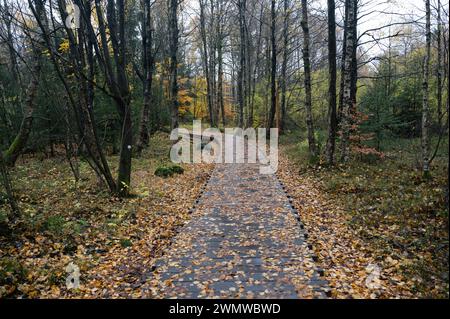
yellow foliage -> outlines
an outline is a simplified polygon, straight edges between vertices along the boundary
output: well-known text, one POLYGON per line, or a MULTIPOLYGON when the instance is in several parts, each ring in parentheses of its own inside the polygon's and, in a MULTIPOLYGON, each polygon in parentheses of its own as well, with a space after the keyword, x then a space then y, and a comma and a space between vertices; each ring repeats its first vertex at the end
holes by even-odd
POLYGON ((68 52, 69 48, 70 44, 69 46, 69 41, 68 39, 64 39, 61 43, 58 49, 59 52, 64 53, 68 52))

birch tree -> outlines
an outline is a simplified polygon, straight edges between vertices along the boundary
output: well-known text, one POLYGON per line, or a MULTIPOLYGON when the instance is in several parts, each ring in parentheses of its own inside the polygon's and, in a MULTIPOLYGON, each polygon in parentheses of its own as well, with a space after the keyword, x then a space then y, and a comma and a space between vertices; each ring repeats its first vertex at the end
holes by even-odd
POLYGON ((355 39, 356 37, 355 30, 352 26, 357 23, 356 16, 356 0, 346 0, 346 17, 347 17, 345 25, 346 30, 344 60, 343 86, 342 93, 343 102, 342 117, 340 122, 341 136, 341 160, 346 163, 350 157, 350 134, 352 117, 351 113, 353 108, 354 108, 352 96, 352 77, 354 64, 353 63, 353 58, 355 39))

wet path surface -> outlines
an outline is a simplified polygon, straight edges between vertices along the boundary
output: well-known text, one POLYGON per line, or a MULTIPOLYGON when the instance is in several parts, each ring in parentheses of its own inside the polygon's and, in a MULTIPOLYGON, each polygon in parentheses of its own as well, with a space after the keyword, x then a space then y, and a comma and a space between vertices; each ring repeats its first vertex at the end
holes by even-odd
POLYGON ((192 214, 192 219, 181 230, 164 256, 157 261, 156 268, 147 278, 151 296, 165 298, 324 298, 327 285, 318 274, 305 238, 305 232, 275 175, 259 174, 259 164, 217 164, 210 179, 192 214))

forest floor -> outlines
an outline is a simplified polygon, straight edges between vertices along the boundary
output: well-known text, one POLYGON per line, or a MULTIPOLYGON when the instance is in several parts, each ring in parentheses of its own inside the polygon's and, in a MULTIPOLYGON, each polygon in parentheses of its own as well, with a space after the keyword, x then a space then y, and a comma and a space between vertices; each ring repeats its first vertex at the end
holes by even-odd
MULTIPOLYGON (((47 159, 25 156, 12 171, 12 178, 23 214, 22 221, 12 233, 1 226, 8 207, 0 205, 0 298, 111 298, 144 297, 141 287, 158 258, 168 251, 171 241, 187 222, 196 216, 189 211, 212 171, 213 165, 184 165, 184 173, 165 178, 154 176, 155 169, 168 164, 169 141, 167 134, 158 133, 152 138, 149 150, 141 157, 133 160, 132 192, 135 196, 125 199, 111 197, 109 193, 99 188, 86 163, 81 162, 82 181, 75 183, 68 165, 63 156, 47 159), (65 268, 71 261, 80 267, 81 288, 69 290, 65 287, 67 275, 65 268)), ((417 143, 400 141, 386 148, 384 159, 371 161, 359 159, 344 167, 325 168, 319 164, 309 165, 307 158, 307 146, 297 133, 282 137, 278 178, 282 180, 298 211, 309 235, 308 241, 312 246, 331 289, 331 298, 419 298, 427 297, 448 298, 448 212, 445 208, 446 164, 448 153, 443 153, 434 160, 431 180, 424 180, 417 166, 417 143)), ((117 157, 109 157, 114 170, 117 157)), ((444 141, 442 150, 448 149, 448 141, 444 141)))
MULTIPOLYGON (((155 169, 168 164, 168 156, 171 143, 168 138, 168 134, 158 133, 151 139, 149 151, 133 161, 133 167, 131 191, 135 196, 124 199, 114 198, 107 192, 98 188, 87 163, 81 162, 81 182, 75 183, 68 165, 63 156, 51 159, 28 158, 19 162, 12 172, 15 189, 24 215, 20 226, 11 234, 0 234, 0 297, 19 298, 97 298, 140 297, 141 278, 151 267, 155 259, 160 256, 180 227, 190 219, 189 209, 197 197, 212 168, 209 164, 184 165, 184 173, 165 178, 154 176, 155 169), (66 285, 66 267, 71 261, 80 268, 80 288, 67 290, 66 285)), ((117 157, 110 157, 110 162, 114 171, 117 157)), ((8 211, 8 207, 2 206, 0 212, 8 211)))
POLYGON ((308 164, 307 146, 297 134, 282 137, 282 149, 278 174, 292 197, 308 232, 320 266, 325 270, 325 278, 330 282, 333 298, 449 298, 449 265, 448 212, 445 206, 445 191, 447 183, 448 140, 444 141, 438 156, 433 162, 432 177, 428 180, 423 179, 417 160, 419 144, 417 140, 398 140, 391 145, 386 145, 385 159, 372 161, 358 159, 345 167, 338 165, 332 169, 308 164))

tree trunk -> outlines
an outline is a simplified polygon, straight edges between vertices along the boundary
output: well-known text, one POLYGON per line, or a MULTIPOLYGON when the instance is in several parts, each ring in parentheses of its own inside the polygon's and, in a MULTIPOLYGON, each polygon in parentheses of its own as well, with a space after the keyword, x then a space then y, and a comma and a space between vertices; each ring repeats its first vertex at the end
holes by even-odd
POLYGON ((252 93, 252 80, 251 82, 252 59, 251 54, 252 38, 249 32, 249 27, 246 21, 244 24, 245 38, 246 39, 245 44, 245 57, 246 64, 244 76, 244 85, 245 91, 244 96, 246 97, 245 102, 247 113, 247 127, 253 127, 254 114, 254 110, 251 103, 252 93))
POLYGON ((309 52, 309 45, 310 39, 308 21, 308 17, 307 0, 302 0, 302 19, 301 24, 303 32, 303 48, 304 72, 305 100, 306 118, 307 130, 309 149, 310 156, 313 158, 317 157, 317 148, 315 140, 314 131, 312 109, 312 103, 311 80, 311 68, 309 52))
POLYGON ((351 88, 352 112, 356 112, 356 105, 357 83, 357 73, 358 69, 357 62, 357 49, 358 45, 357 43, 358 39, 357 26, 357 18, 358 4, 357 0, 353 8, 353 12, 354 18, 350 24, 350 28, 352 28, 353 38, 352 56, 351 77, 351 88))
POLYGON ((288 34, 289 12, 289 0, 284 0, 284 8, 283 15, 284 13, 283 31, 283 60, 281 74, 281 113, 279 126, 280 134, 283 130, 285 125, 286 115, 286 98, 287 84, 286 86, 287 78, 286 80, 287 74, 288 50, 288 34))
POLYGON ((211 87, 210 66, 209 64, 208 47, 206 31, 205 3, 201 0, 199 0, 200 10, 200 30, 202 42, 203 57, 203 65, 206 81, 206 95, 208 111, 210 124, 213 128, 214 124, 214 118, 212 100, 211 87))
POLYGON ((253 66, 253 75, 251 81, 251 90, 252 94, 250 102, 251 116, 252 116, 251 120, 252 126, 253 124, 253 116, 254 118, 253 112, 255 103, 256 87, 257 74, 259 65, 261 47, 262 37, 262 30, 264 22, 263 17, 264 11, 264 7, 265 6, 261 5, 261 9, 259 17, 259 28, 256 49, 256 55, 255 53, 256 58, 255 61, 257 61, 253 66))
POLYGON ((222 2, 219 0, 218 17, 216 22, 217 50, 218 77, 217 96, 217 104, 220 110, 222 122, 224 129, 226 124, 225 111, 223 92, 223 33, 221 24, 222 24, 223 11, 222 2))
POLYGON ((271 102, 269 122, 269 128, 274 127, 275 114, 276 110, 276 79, 277 57, 277 53, 276 38, 275 34, 276 30, 276 1, 272 0, 271 3, 271 46, 272 50, 271 55, 271 102))
POLYGON ((422 166, 423 174, 426 178, 430 175, 429 158, 430 152, 429 129, 430 122, 429 119, 429 68, 431 53, 431 17, 430 0, 425 0, 426 18, 426 51, 424 59, 423 70, 423 97, 422 120, 422 166))
POLYGON ((354 45, 356 35, 352 26, 356 23, 355 9, 356 5, 356 0, 348 0, 346 28, 347 29, 345 41, 346 45, 344 69, 343 80, 343 109, 340 123, 342 132, 341 145, 341 161, 348 162, 350 155, 350 144, 351 114, 351 110, 353 109, 352 88, 353 59, 354 45))
POLYGON ((219 108, 217 102, 217 93, 216 70, 216 62, 217 39, 218 35, 213 33, 216 31, 216 22, 217 18, 215 12, 214 0, 210 0, 210 11, 209 46, 210 79, 210 83, 211 89, 210 88, 213 121, 212 126, 217 128, 219 121, 219 108))
POLYGON ((326 149, 326 159, 328 164, 332 165, 334 161, 335 144, 337 125, 336 102, 336 35, 335 12, 335 0, 328 0, 328 74, 329 72, 328 87, 328 137, 326 149))
POLYGON ((137 148, 137 152, 141 153, 144 147, 148 146, 149 140, 149 118, 151 105, 152 91, 152 84, 154 64, 154 59, 152 51, 152 33, 151 10, 150 0, 143 0, 143 7, 142 24, 143 32, 142 38, 143 52, 143 69, 145 78, 143 79, 144 89, 144 96, 143 105, 139 129, 137 148))
POLYGON ((442 1, 438 0, 437 9, 437 31, 436 35, 437 39, 437 106, 438 126, 440 130, 442 127, 442 91, 443 87, 442 78, 442 48, 441 35, 442 31, 441 8, 441 2, 442 1))
POLYGON ((337 121, 339 126, 339 124, 342 116, 344 105, 343 107, 344 85, 345 62, 347 43, 346 41, 347 37, 348 25, 347 27, 348 19, 348 15, 349 1, 351 0, 345 0, 344 7, 344 25, 343 42, 341 55, 340 66, 340 81, 339 100, 337 116, 337 121))
POLYGON ((170 76, 170 88, 171 110, 171 130, 179 127, 178 119, 178 115, 179 111, 178 108, 179 104, 178 99, 178 89, 177 74, 178 68, 177 64, 178 38, 178 27, 177 16, 178 0, 169 0, 169 19, 170 41, 170 64, 169 68, 170 76))
POLYGON ((244 26, 245 20, 246 0, 238 0, 239 19, 240 41, 240 52, 239 56, 240 60, 239 62, 238 79, 238 97, 239 111, 238 126, 243 128, 244 124, 244 104, 246 99, 245 94, 245 84, 244 80, 245 76, 245 32, 244 26))

